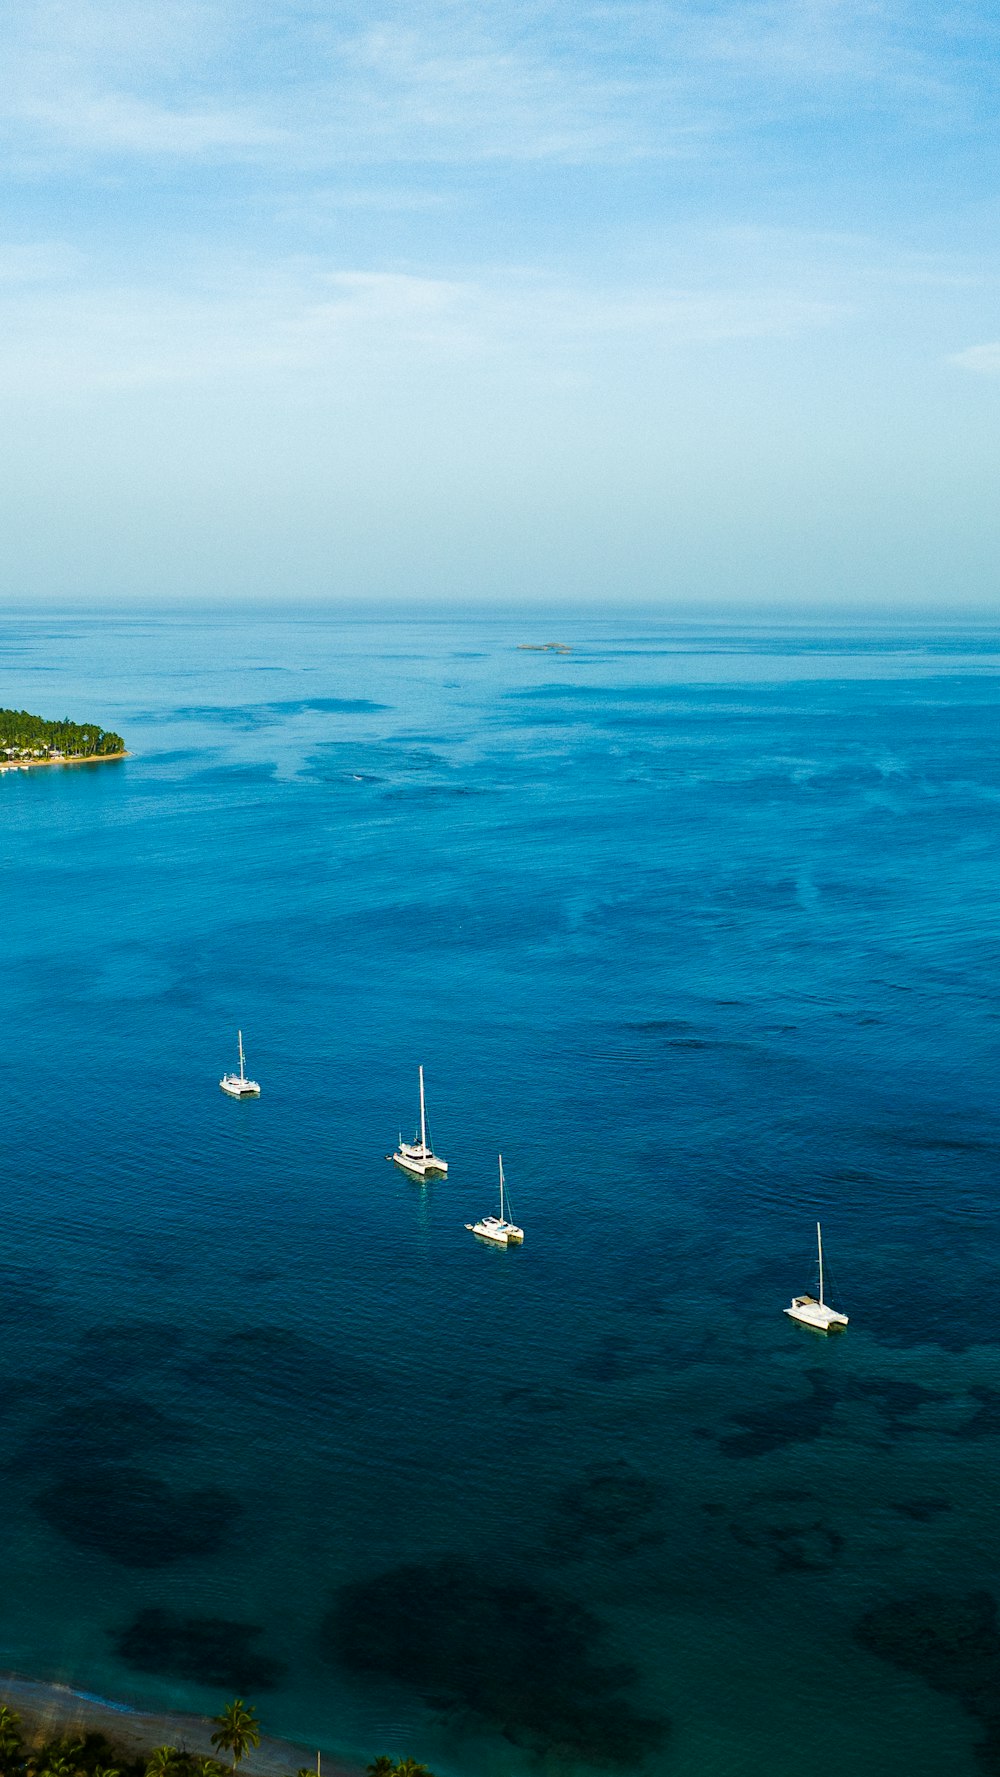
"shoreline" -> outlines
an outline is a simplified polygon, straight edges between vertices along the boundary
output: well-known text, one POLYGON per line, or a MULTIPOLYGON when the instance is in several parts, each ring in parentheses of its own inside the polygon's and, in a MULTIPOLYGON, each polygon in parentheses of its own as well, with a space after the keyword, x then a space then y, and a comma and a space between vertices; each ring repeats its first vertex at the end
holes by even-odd
MULTIPOLYGON (((143 1711, 136 1706, 72 1689, 68 1684, 30 1679, 16 1672, 1 1672, 0 1700, 20 1715, 27 1742, 37 1743, 62 1733, 99 1731, 110 1741, 133 1754, 146 1753, 163 1744, 177 1745, 196 1755, 217 1757, 210 1738, 215 1723, 210 1717, 169 1710, 143 1711)), ((262 1733, 260 1746, 245 1757, 240 1768, 251 1777, 292 1777, 302 1767, 315 1767, 316 1749, 262 1733)), ((324 1777, 363 1777, 364 1767, 322 1752, 324 1777)))
POLYGON ((131 756, 127 749, 114 753, 71 757, 6 760, 0 761, 0 772, 24 769, 32 769, 44 766, 73 766, 91 763, 98 763, 124 759, 131 756))

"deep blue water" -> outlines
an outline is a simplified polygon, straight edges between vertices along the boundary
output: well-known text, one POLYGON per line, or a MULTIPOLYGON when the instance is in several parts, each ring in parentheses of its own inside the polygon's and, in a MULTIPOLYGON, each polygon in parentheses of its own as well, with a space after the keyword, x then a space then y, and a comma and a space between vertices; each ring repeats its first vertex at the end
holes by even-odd
POLYGON ((1000 636, 980 628, 769 628, 562 617, 250 615, 12 616, 2 624, 0 703, 105 722, 127 736, 126 763, 0 778, 3 895, 0 1324, 1 1665, 146 1703, 212 1709, 241 1688, 273 1732, 357 1756, 412 1751, 443 1777, 585 1776, 610 1742, 654 1777, 769 1777, 807 1758, 812 1777, 975 1777, 989 1720, 966 1652, 936 1689, 899 1654, 900 1622, 941 1621, 970 1590, 1000 1591, 998 1325, 1000 636), (185 1679, 176 1635, 134 1633, 137 1612, 250 1624, 232 1683, 185 1679), (811 1278, 818 1215, 849 1333, 825 1342, 790 1324, 780 1310, 811 1278), (383 1159, 415 1120, 417 1062, 426 1066, 433 1135, 451 1174, 421 1189, 383 1159), (500 1147, 526 1245, 509 1253, 480 1248, 462 1224, 493 1206, 500 1147), (261 1100, 234 1105, 217 1091, 241 1024, 261 1100), (553 635, 574 647, 567 657, 516 650, 553 635), (869 1611, 889 1639, 857 1639, 869 1611))

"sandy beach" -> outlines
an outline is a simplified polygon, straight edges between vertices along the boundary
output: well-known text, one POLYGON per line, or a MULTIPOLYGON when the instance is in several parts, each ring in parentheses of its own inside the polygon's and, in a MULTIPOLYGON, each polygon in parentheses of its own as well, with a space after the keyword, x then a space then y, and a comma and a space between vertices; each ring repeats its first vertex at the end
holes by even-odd
POLYGON ((119 752, 108 754, 99 754, 77 757, 47 758, 11 760, 0 760, 0 772, 23 769, 32 769, 43 766, 74 766, 89 763, 96 763, 122 759, 131 756, 126 749, 119 752))
MULTIPOLYGON (((0 1673, 0 1701, 20 1714, 26 1738, 34 1744, 63 1733, 100 1731, 111 1741, 132 1752, 144 1752, 167 1743, 200 1755, 216 1756, 210 1739, 214 1724, 208 1717, 173 1712, 145 1713, 125 1704, 75 1691, 68 1686, 28 1679, 17 1674, 0 1673)), ((252 1777, 293 1777, 298 1768, 315 1768, 316 1750, 263 1735, 260 1747, 245 1758, 240 1769, 252 1777)), ((323 1752, 323 1777, 361 1777, 364 1767, 335 1760, 323 1752)))

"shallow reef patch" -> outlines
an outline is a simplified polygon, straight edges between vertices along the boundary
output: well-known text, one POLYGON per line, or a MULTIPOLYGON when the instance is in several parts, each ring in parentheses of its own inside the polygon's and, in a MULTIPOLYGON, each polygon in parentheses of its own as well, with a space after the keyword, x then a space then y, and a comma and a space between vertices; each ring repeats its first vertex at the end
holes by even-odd
POLYGON ((915 1522, 928 1522, 940 1514, 952 1510, 952 1501, 943 1496, 924 1496, 907 1500, 889 1502, 890 1509, 898 1514, 915 1522))
POLYGON ((1000 1390, 987 1385, 973 1385, 967 1391, 970 1397, 978 1403, 977 1408, 970 1419, 954 1431, 953 1436, 962 1439, 977 1439, 990 1436, 1000 1435, 1000 1390))
POLYGON ((810 1393, 756 1408, 743 1409, 730 1414, 728 1418, 740 1430, 724 1434, 716 1440, 722 1453, 733 1458, 752 1458, 797 1443, 814 1441, 824 1433, 831 1423, 841 1395, 823 1371, 813 1369, 806 1372, 810 1393))
POLYGON ((659 1359, 649 1348, 624 1335, 610 1334, 604 1337, 596 1348, 574 1366, 573 1373, 593 1382, 610 1383, 630 1380, 648 1372, 656 1367, 659 1359))
POLYGON ((325 1657, 353 1673, 379 1675, 417 1692, 432 1706, 466 1713, 519 1744, 538 1751, 592 1764, 633 1769, 662 1743, 669 1724, 636 1713, 625 1694, 637 1675, 629 1665, 598 1663, 605 1633, 602 1623, 571 1597, 512 1577, 501 1580, 458 1556, 402 1565, 342 1587, 322 1624, 321 1643, 325 1657))
POLYGON ((133 1460, 139 1454, 151 1453, 191 1442, 193 1434, 187 1425, 138 1396, 99 1391, 88 1393, 34 1424, 6 1466, 10 1472, 74 1476, 80 1470, 110 1462, 133 1460))
POLYGON ((591 1464, 580 1477, 557 1494, 546 1537, 550 1549, 562 1559, 586 1558, 595 1553, 626 1558, 642 1548, 663 1543, 665 1531, 654 1519, 665 1491, 661 1486, 622 1460, 591 1464))
POLYGON ((127 1568, 164 1566, 181 1559, 218 1552, 242 1509, 236 1497, 217 1487, 175 1489, 155 1474, 134 1466, 92 1465, 58 1482, 36 1497, 33 1505, 50 1526, 76 1547, 97 1552, 127 1568))
POLYGON ((126 1626, 109 1634, 117 1656, 135 1671, 188 1680, 244 1694, 274 1688, 286 1670, 284 1663, 261 1652, 256 1644, 263 1632, 261 1626, 217 1617, 185 1616, 171 1610, 154 1607, 140 1610, 126 1626))
POLYGON ((373 1391, 382 1386, 382 1378, 374 1368, 344 1360, 292 1330, 272 1325, 251 1325, 221 1337, 204 1352, 188 1358, 183 1367, 186 1380, 227 1394, 238 1400, 268 1406, 293 1406, 300 1411, 325 1411, 352 1402, 368 1402, 373 1391))
POLYGON ((926 1590, 888 1601, 869 1610, 855 1623, 854 1638, 864 1648, 893 1665, 924 1680, 935 1691, 954 1697, 985 1730, 976 1750, 980 1765, 993 1777, 1000 1772, 1000 1633, 997 1626, 997 1601, 991 1593, 983 1589, 963 1595, 952 1595, 926 1590))
POLYGON ((948 1393, 933 1389, 905 1378, 887 1376, 883 1377, 856 1377, 844 1382, 844 1398, 861 1400, 872 1399, 880 1407, 886 1422, 886 1433, 891 1438, 897 1438, 916 1429, 907 1421, 924 1406, 946 1402, 951 1398, 948 1393))
POLYGON ((716 1438, 721 1452, 732 1457, 756 1457, 792 1444, 815 1441, 829 1428, 839 1405, 852 1402, 872 1402, 884 1420, 884 1435, 894 1440, 918 1430, 911 1417, 925 1406, 949 1401, 949 1394, 899 1377, 835 1377, 815 1366, 805 1371, 809 1394, 729 1413, 729 1422, 740 1429, 720 1435, 705 1431, 698 1435, 716 1438))
POLYGON ((768 1553, 771 1559, 773 1571, 778 1574, 794 1572, 825 1572, 834 1567, 844 1549, 844 1538, 838 1531, 820 1519, 809 1522, 775 1523, 766 1521, 738 1520, 730 1524, 730 1532, 741 1545, 768 1553))
POLYGON ((514 1408, 522 1414, 535 1416, 563 1412, 571 1405, 572 1397, 558 1386, 545 1388, 536 1385, 518 1384, 502 1389, 499 1399, 502 1405, 514 1408))

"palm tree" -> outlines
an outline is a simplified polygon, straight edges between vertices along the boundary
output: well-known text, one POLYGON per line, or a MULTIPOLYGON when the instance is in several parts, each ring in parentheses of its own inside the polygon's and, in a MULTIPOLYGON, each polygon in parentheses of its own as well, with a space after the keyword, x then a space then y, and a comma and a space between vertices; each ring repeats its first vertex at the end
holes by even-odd
POLYGON ((6 1705, 0 1705, 0 1771, 11 1774, 21 1769, 24 1761, 24 1751, 20 1725, 20 1717, 6 1705))
POLYGON ((366 1767, 367 1777, 395 1777, 397 1767, 396 1762, 386 1755, 380 1755, 366 1767))
POLYGON ((193 1777, 225 1777, 225 1768, 215 1759, 208 1757, 201 1757, 193 1761, 191 1766, 193 1777))
POLYGON ((231 1753, 232 1773, 236 1772, 239 1763, 250 1749, 258 1746, 260 1741, 260 1727, 254 1710, 247 1707, 242 1699, 236 1699, 223 1709, 218 1717, 213 1718, 219 1725, 211 1737, 212 1744, 231 1753))
POLYGON ((73 1741, 67 1736, 42 1747, 34 1764, 36 1777, 79 1777, 78 1757, 84 1749, 83 1741, 73 1741))
POLYGON ((433 1777, 427 1766, 414 1760, 410 1757, 407 1757, 396 1764, 394 1777, 433 1777))
POLYGON ((79 1747, 71 1747, 65 1752, 54 1752, 45 1759, 38 1777, 78 1777, 78 1768, 73 1760, 79 1747))
POLYGON ((146 1766, 146 1777, 174 1777, 185 1761, 185 1757, 174 1746, 164 1745, 154 1749, 147 1759, 146 1766))

